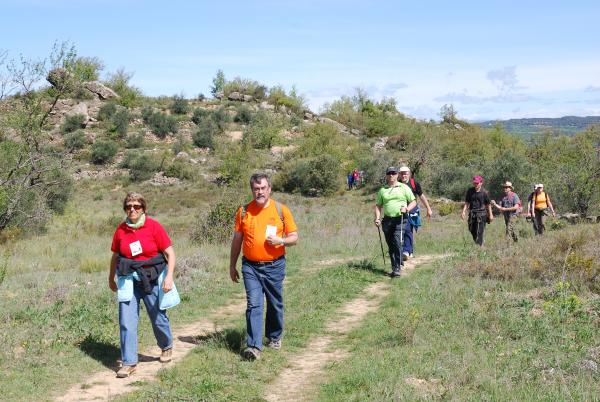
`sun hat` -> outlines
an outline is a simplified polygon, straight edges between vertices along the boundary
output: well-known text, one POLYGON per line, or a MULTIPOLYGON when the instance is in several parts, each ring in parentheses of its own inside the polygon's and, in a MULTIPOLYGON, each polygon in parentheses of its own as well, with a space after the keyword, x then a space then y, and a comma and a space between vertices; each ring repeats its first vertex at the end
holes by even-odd
POLYGON ((407 166, 404 165, 399 168, 399 172, 410 172, 410 168, 407 166))
POLYGON ((511 182, 510 181, 506 181, 503 185, 504 188, 509 187, 512 189, 514 189, 514 188, 511 182))
POLYGON ((482 176, 476 175, 478 176, 473 176, 472 180, 474 184, 484 183, 482 182, 484 181, 482 176))
POLYGON ((543 190, 544 186, 542 183, 540 183, 538 184, 537 185, 538 188, 542 188, 543 190))

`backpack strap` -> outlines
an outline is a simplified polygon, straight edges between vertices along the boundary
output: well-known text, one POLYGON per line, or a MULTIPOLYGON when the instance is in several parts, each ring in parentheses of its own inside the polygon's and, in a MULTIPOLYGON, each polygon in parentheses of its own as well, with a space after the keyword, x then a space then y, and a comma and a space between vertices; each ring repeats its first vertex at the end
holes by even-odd
POLYGON ((413 190, 414 191, 416 191, 416 186, 414 178, 411 177, 410 179, 410 183, 413 190))

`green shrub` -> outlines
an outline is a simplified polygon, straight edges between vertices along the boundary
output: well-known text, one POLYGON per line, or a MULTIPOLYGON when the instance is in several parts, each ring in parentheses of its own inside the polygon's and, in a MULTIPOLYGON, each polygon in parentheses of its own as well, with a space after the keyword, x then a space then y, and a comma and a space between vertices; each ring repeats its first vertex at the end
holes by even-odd
POLYGON ((145 136, 143 132, 139 132, 137 133, 131 134, 126 137, 125 142, 125 146, 130 149, 133 148, 140 148, 143 146, 144 142, 145 136))
POLYGON ((286 191, 298 191, 302 194, 308 196, 326 196, 334 194, 340 189, 342 173, 339 160, 330 155, 324 154, 319 156, 310 158, 306 158, 291 162, 289 166, 285 168, 282 174, 283 179, 277 179, 286 191))
POLYGON ((220 181, 226 184, 241 184, 246 183, 252 172, 257 167, 256 152, 252 150, 249 144, 245 143, 234 143, 227 147, 223 155, 220 155, 221 163, 218 168, 219 178, 220 181))
POLYGON ((112 116, 110 120, 109 131, 116 134, 117 138, 124 138, 127 133, 130 117, 128 110, 124 108, 119 108, 112 116))
POLYGON ((140 89, 128 83, 133 76, 133 73, 126 73, 123 69, 119 69, 115 73, 110 75, 106 83, 112 89, 119 95, 119 99, 116 101, 121 105, 130 108, 138 106, 142 99, 142 93, 140 89))
POLYGON ((209 110, 200 108, 196 108, 193 112, 192 119, 191 117, 192 122, 193 122, 198 125, 204 119, 212 113, 209 110))
POLYGON ((147 119, 147 123, 154 134, 158 137, 163 139, 170 133, 174 134, 178 131, 177 124, 177 120, 173 116, 169 116, 163 113, 159 112, 153 112, 147 119))
POLYGON ((224 108, 220 108, 215 110, 211 113, 211 116, 213 120, 217 125, 221 133, 225 131, 230 120, 230 116, 224 108))
POLYGON ((153 116, 154 112, 154 109, 150 106, 144 106, 141 111, 141 115, 144 123, 147 124, 149 124, 152 116, 153 116))
POLYGON ((61 133, 65 134, 73 132, 80 129, 85 128, 86 124, 85 117, 83 114, 74 114, 76 115, 67 116, 64 121, 60 128, 61 133))
POLYGON ((114 141, 106 139, 100 139, 95 142, 92 146, 91 161, 95 164, 100 165, 108 163, 113 159, 116 154, 118 150, 118 145, 114 141))
POLYGON ((86 137, 83 130, 78 130, 74 132, 69 133, 64 136, 64 144, 65 148, 71 151, 78 150, 84 148, 86 144, 86 137))
POLYGON ((456 212, 460 209, 460 206, 457 204, 449 202, 445 203, 442 203, 438 205, 437 209, 440 216, 446 216, 452 214, 456 212))
POLYGON ((232 222, 234 221, 236 212, 244 203, 240 199, 239 194, 233 193, 226 193, 221 200, 214 204, 208 211, 201 214, 198 218, 195 226, 190 235, 191 239, 196 243, 203 244, 209 243, 214 244, 219 244, 229 242, 233 234, 233 227, 232 222))
POLYGON ((240 123, 244 124, 248 124, 252 122, 253 116, 252 110, 247 106, 246 105, 242 105, 238 107, 236 115, 234 118, 234 121, 240 123))
POLYGON ((175 142, 174 142, 171 147, 172 152, 176 155, 183 151, 184 151, 189 148, 189 144, 187 140, 183 135, 179 134, 177 134, 175 142))
POLYGON ((165 172, 165 176, 170 177, 175 177, 184 180, 193 180, 195 176, 195 172, 192 166, 188 163, 179 159, 177 159, 171 163, 166 167, 165 172))
POLYGON ((171 112, 175 114, 180 115, 187 114, 189 110, 189 103, 187 99, 186 99, 181 95, 177 95, 173 97, 173 101, 169 108, 170 108, 171 112))
POLYGON ((564 229, 566 225, 565 221, 557 219, 554 219, 550 224, 550 230, 559 230, 564 229))
POLYGON ((281 117, 277 115, 269 114, 263 112, 256 115, 252 123, 245 129, 244 134, 243 141, 249 143, 253 148, 262 149, 269 149, 274 145, 279 137, 279 132, 285 128, 285 120, 281 117))
POLYGON ((388 149, 402 151, 406 151, 409 141, 408 135, 404 134, 401 134, 389 137, 386 143, 386 148, 388 149))
POLYGON ((157 170, 158 172, 158 165, 150 155, 144 153, 140 153, 136 151, 128 151, 120 165, 123 168, 129 169, 130 176, 132 180, 137 182, 150 179, 157 170))
POLYGON ((101 106, 98 113, 98 120, 101 121, 109 121, 115 113, 117 110, 117 104, 113 102, 108 102, 101 106))
POLYGON ((199 125, 198 129, 193 135, 193 142, 195 146, 203 148, 207 148, 214 149, 214 136, 219 133, 219 129, 216 123, 210 119, 202 121, 199 125))

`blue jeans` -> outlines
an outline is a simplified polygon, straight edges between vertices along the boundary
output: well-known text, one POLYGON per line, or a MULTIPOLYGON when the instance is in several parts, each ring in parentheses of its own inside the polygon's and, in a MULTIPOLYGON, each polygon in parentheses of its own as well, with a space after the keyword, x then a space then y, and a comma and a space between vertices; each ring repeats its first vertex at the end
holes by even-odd
POLYGON ((403 252, 406 252, 410 254, 413 254, 413 250, 414 234, 413 230, 415 229, 410 222, 410 220, 406 220, 408 221, 405 227, 404 236, 403 252))
POLYGON ((242 271, 247 300, 246 318, 247 330, 247 346, 262 349, 263 322, 263 308, 265 296, 267 306, 265 328, 265 337, 276 340, 281 338, 284 326, 283 283, 285 276, 285 257, 272 262, 266 263, 254 263, 242 258, 242 271))
POLYGON ((406 215, 403 217, 391 217, 385 216, 381 223, 382 227, 389 250, 391 265, 393 270, 398 269, 403 265, 402 255, 401 254, 403 249, 404 235, 409 229, 409 224, 406 215), (401 226, 403 221, 404 227, 401 226))
POLYGON ((135 280, 134 285, 134 294, 130 302, 119 302, 119 317, 121 349, 121 356, 123 365, 134 365, 138 363, 137 342, 137 332, 139 317, 140 303, 140 299, 143 299, 153 330, 158 346, 163 350, 171 348, 173 343, 173 338, 171 333, 170 324, 165 310, 159 310, 158 289, 158 285, 154 286, 151 294, 145 294, 141 282, 135 280))

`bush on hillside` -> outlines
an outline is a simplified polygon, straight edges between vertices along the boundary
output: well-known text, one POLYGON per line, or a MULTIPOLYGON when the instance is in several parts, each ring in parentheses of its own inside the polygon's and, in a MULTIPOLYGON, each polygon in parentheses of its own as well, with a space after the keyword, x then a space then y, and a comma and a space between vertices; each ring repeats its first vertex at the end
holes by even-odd
POLYGON ((233 230, 232 222, 234 221, 236 212, 244 203, 240 199, 239 194, 228 192, 216 203, 207 211, 203 213, 197 218, 197 222, 194 228, 190 234, 192 241, 199 244, 221 244, 231 241, 233 230))
POLYGON ((133 73, 128 73, 123 69, 118 69, 115 73, 111 74, 105 84, 115 91, 119 96, 117 103, 128 108, 138 107, 141 102, 142 98, 142 93, 140 89, 130 84, 129 82, 133 76, 133 73))
POLYGON ((169 116, 163 113, 159 112, 155 112, 147 113, 147 109, 143 111, 145 117, 144 119, 152 131, 158 138, 163 139, 169 134, 174 134, 178 132, 177 120, 173 116, 169 116))
POLYGON ((187 99, 186 99, 181 95, 177 95, 173 97, 173 101, 169 107, 172 113, 179 115, 187 114, 189 110, 189 103, 187 99))
POLYGON ((285 167, 276 181, 278 189, 280 187, 286 191, 293 192, 299 192, 304 195, 309 196, 326 196, 331 195, 338 191, 342 184, 342 173, 339 160, 330 155, 324 154, 319 156, 310 158, 306 158, 294 161, 285 167))
POLYGON ((223 153, 220 155, 221 163, 218 168, 219 180, 222 183, 230 185, 237 184, 245 184, 253 171, 258 167, 257 152, 252 149, 248 143, 235 143, 228 146, 223 153))
POLYGON ((92 146, 91 162, 98 165, 106 164, 112 161, 118 150, 118 145, 114 141, 106 139, 97 140, 92 146))
POLYGON ((120 108, 114 112, 110 119, 108 127, 109 132, 114 133, 115 137, 119 138, 123 138, 126 136, 129 125, 130 115, 127 109, 123 108, 120 108))
POLYGON ((199 124, 198 129, 193 135, 192 137, 194 145, 201 148, 207 148, 214 149, 214 136, 219 133, 219 129, 216 123, 211 119, 206 119, 199 124))
POLYGON ((251 109, 247 106, 242 104, 237 108, 237 112, 234 118, 234 122, 240 123, 243 124, 248 124, 252 122, 253 117, 253 113, 251 109))
POLYGON ((86 144, 86 137, 83 130, 78 130, 74 132, 69 133, 64 136, 64 147, 70 151, 78 150, 84 148, 86 144))
POLYGON ((171 147, 172 152, 176 155, 188 149, 189 147, 189 143, 186 138, 186 137, 181 134, 177 134, 176 139, 173 143, 171 147))
POLYGON ((196 108, 195 110, 194 108, 193 114, 191 120, 197 125, 199 125, 201 121, 208 117, 211 113, 210 110, 200 108, 196 108))
POLYGON ((70 133, 80 129, 85 128, 86 124, 85 117, 83 114, 74 114, 76 115, 67 116, 64 121, 60 128, 61 133, 64 134, 70 133))
POLYGON ((98 114, 98 120, 101 121, 109 121, 115 113, 117 110, 117 104, 114 102, 110 102, 103 104, 100 108, 98 114))
POLYGON ((243 136, 243 141, 249 144, 254 148, 259 149, 270 149, 277 141, 280 137, 279 133, 286 127, 286 121, 280 116, 263 112, 256 115, 252 123, 245 130, 243 136))
POLYGON ((158 169, 158 164, 150 155, 143 153, 139 153, 135 151, 128 151, 125 155, 120 165, 120 167, 129 169, 129 173, 132 180, 136 182, 147 180, 151 178, 158 169))
POLYGON ((125 147, 130 149, 135 148, 140 148, 144 145, 145 136, 143 132, 139 132, 137 133, 129 134, 125 139, 125 147))
POLYGON ((165 176, 178 178, 184 180, 193 180, 195 177, 195 171, 192 165, 180 159, 176 159, 171 163, 167 165, 164 172, 165 176))
POLYGON ((217 125, 220 133, 224 132, 226 130, 227 126, 231 119, 225 108, 219 108, 213 111, 212 110, 211 116, 213 120, 217 125))

